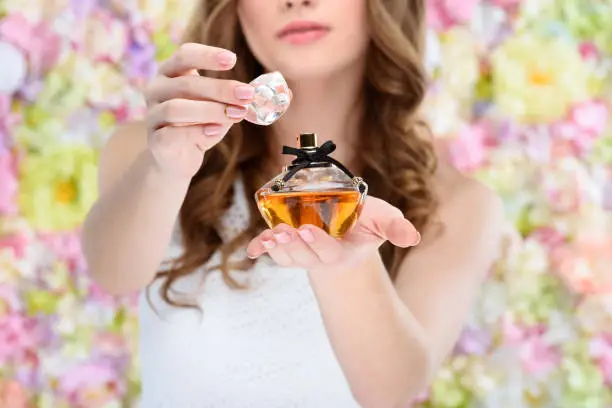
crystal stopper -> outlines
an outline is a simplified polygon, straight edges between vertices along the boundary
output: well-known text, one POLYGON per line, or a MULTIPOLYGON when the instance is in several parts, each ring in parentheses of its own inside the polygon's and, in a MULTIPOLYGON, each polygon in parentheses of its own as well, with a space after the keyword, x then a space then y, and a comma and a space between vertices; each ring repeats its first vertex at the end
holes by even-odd
POLYGON ((249 83, 255 88, 254 101, 247 106, 248 111, 245 120, 258 125, 270 125, 280 118, 286 111, 290 104, 290 93, 289 88, 284 78, 280 72, 273 72, 259 76, 249 83))

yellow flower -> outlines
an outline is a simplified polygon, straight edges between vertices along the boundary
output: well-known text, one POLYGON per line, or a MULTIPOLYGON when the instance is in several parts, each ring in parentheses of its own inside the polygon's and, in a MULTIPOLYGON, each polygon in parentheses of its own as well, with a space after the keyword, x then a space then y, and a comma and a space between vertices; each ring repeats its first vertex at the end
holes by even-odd
POLYGON ((553 121, 563 117, 572 104, 588 99, 591 79, 591 73, 587 64, 583 61, 578 49, 572 44, 562 39, 542 37, 527 33, 512 37, 497 50, 492 57, 494 98, 501 113, 521 121, 530 123, 544 121, 553 121))
POLYGON ((93 149, 83 146, 74 146, 63 148, 52 148, 42 153, 29 155, 25 157, 20 168, 21 180, 19 196, 19 203, 22 214, 30 223, 32 227, 41 230, 69 230, 78 226, 97 197, 97 154, 93 149))

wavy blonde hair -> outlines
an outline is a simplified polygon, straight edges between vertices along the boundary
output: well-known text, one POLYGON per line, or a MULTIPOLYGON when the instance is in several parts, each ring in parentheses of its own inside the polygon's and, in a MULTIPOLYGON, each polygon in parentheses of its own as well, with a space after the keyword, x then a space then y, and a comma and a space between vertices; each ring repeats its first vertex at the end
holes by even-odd
MULTIPOLYGON (((431 185, 437 162, 432 141, 423 123, 418 120, 417 111, 426 94, 426 78, 422 64, 425 30, 425 0, 367 0, 366 5, 371 36, 363 91, 368 107, 362 120, 358 159, 362 166, 361 174, 370 186, 370 194, 386 201, 402 210, 407 218, 421 231, 429 224, 437 206, 431 185)), ((250 200, 250 224, 248 229, 230 242, 223 242, 217 231, 218 221, 232 202, 234 182, 239 175, 244 179, 247 196, 252 197, 257 189, 275 174, 275 170, 264 167, 268 160, 263 128, 244 122, 234 126, 223 140, 206 154, 203 164, 193 179, 180 212, 180 224, 184 248, 182 256, 173 261, 169 269, 156 275, 164 281, 160 288, 162 298, 171 305, 181 307, 196 307, 192 304, 176 300, 171 295, 173 281, 191 274, 208 262, 217 250, 221 256, 220 264, 210 269, 220 269, 227 284, 235 289, 243 287, 230 274, 233 269, 246 270, 253 265, 253 261, 230 262, 230 255, 239 247, 244 245, 266 226, 257 209, 254 200, 250 200)), ((232 72, 201 72, 204 75, 247 82, 264 71, 248 47, 237 17, 236 0, 200 0, 185 36, 185 42, 196 42, 232 50, 237 54, 237 65, 232 72)), ((400 263, 408 251, 385 243, 379 249, 391 278, 395 278, 400 263)))

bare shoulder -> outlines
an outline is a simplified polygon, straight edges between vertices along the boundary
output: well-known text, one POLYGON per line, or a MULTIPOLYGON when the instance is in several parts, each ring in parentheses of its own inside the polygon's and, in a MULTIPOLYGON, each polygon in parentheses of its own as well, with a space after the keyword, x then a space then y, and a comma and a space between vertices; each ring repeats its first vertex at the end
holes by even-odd
POLYGON ((454 233, 464 236, 468 240, 470 236, 486 245, 497 245, 503 233, 505 217, 502 200, 495 192, 475 179, 465 176, 448 164, 443 164, 436 175, 434 183, 439 202, 438 218, 450 235, 454 233))
POLYGON ((136 159, 146 148, 146 128, 143 122, 134 122, 126 124, 120 126, 108 140, 100 155, 99 170, 99 188, 101 193, 109 189, 123 173, 136 159))

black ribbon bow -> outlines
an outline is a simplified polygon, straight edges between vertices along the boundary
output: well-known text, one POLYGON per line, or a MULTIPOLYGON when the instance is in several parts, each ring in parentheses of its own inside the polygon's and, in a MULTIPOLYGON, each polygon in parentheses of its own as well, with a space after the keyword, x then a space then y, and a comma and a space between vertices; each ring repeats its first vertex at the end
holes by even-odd
POLYGON ((335 159, 329 156, 336 149, 336 145, 330 140, 315 148, 309 149, 301 149, 283 145, 282 154, 289 155, 295 155, 296 157, 291 163, 289 170, 283 177, 283 182, 287 181, 296 174, 299 170, 307 168, 313 163, 330 163, 335 165, 352 179, 354 178, 353 174, 341 163, 335 159))

